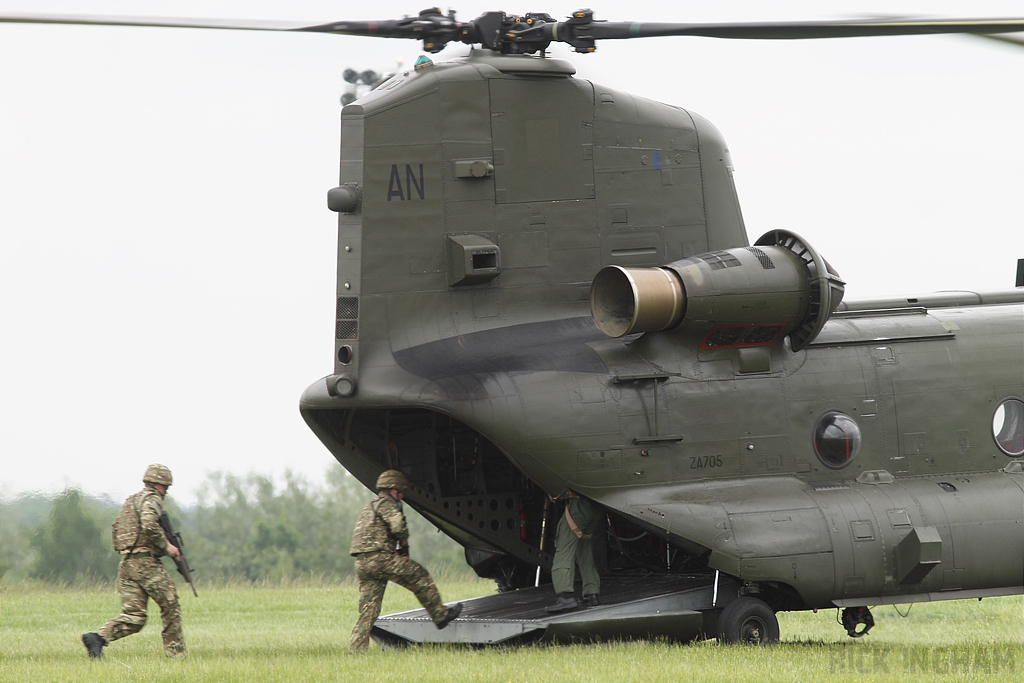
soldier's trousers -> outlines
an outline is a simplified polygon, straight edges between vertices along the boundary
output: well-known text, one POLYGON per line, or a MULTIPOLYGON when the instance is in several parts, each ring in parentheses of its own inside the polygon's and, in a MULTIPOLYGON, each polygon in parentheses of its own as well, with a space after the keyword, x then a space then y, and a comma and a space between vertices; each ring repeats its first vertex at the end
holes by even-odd
POLYGON ((158 558, 122 558, 118 573, 118 591, 121 597, 122 614, 103 625, 97 632, 108 643, 140 631, 147 622, 148 599, 152 598, 160 607, 163 624, 162 636, 164 653, 171 658, 185 655, 185 643, 183 638, 181 612, 175 586, 158 558))
MULTIPOLYGON (((592 538, 578 538, 570 527, 563 513, 556 529, 555 550, 551 571, 553 587, 557 594, 574 592, 575 569, 578 564, 583 584, 583 595, 596 595, 600 593, 600 579, 593 555, 592 538)), ((567 501, 567 506, 574 521, 580 530, 587 534, 592 534, 600 527, 601 517, 600 509, 588 500, 581 498, 572 498, 567 501)))
POLYGON ((355 566, 360 583, 359 617, 351 635, 349 650, 352 654, 367 652, 372 625, 379 615, 387 583, 391 581, 413 592, 421 604, 427 611, 436 625, 447 615, 447 609, 443 604, 438 591, 427 570, 407 556, 386 552, 375 552, 357 556, 355 566))

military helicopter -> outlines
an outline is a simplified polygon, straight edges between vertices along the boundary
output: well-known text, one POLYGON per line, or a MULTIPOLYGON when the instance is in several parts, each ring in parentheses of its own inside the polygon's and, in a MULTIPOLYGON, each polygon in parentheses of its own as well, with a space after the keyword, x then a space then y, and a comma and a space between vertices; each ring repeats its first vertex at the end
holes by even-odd
MULTIPOLYGON (((333 23, 293 30, 420 39, 429 54, 456 40, 476 46, 469 56, 444 64, 425 59, 342 110, 341 183, 328 193, 328 206, 340 215, 334 371, 308 388, 299 404, 305 421, 344 466, 369 487, 382 469, 399 468, 414 482, 407 501, 466 549, 467 563, 506 591, 471 606, 444 636, 472 643, 651 634, 764 643, 779 639, 776 611, 842 607, 847 632, 858 637, 871 627, 870 605, 1017 594, 1024 592, 1024 292, 960 293, 845 303, 843 278, 805 238, 776 229, 750 243, 740 212, 728 150, 718 130, 697 114, 575 78, 572 63, 542 56, 554 40, 588 53, 602 40, 679 35, 783 39, 1023 30, 1024 22, 870 21, 718 25, 605 23, 582 9, 564 22, 543 14, 486 13, 468 22, 431 8, 401 21, 333 23), (601 609, 547 621, 534 615, 547 594, 535 577, 550 568, 554 510, 549 498, 570 489, 593 500, 608 512, 598 558, 610 586, 601 609), (495 612, 513 613, 500 637, 492 635, 495 612)), ((413 614, 382 624, 375 635, 385 642, 428 639, 413 614)), ((154 24, 137 21, 63 19, 67 23, 154 24)))

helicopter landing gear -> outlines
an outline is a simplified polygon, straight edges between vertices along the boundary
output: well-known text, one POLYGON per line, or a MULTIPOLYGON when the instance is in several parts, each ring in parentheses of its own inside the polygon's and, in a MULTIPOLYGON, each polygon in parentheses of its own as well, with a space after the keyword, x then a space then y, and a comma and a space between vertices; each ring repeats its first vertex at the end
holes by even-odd
POLYGON ((859 607, 849 607, 845 609, 842 614, 842 624, 850 637, 858 638, 866 634, 874 626, 874 620, 868 607, 861 606, 859 607), (859 625, 865 626, 862 630, 856 631, 859 625))
POLYGON ((728 604, 719 615, 717 625, 719 643, 734 643, 756 645, 765 645, 778 643, 780 634, 778 621, 772 608, 762 600, 748 596, 742 596, 728 604))

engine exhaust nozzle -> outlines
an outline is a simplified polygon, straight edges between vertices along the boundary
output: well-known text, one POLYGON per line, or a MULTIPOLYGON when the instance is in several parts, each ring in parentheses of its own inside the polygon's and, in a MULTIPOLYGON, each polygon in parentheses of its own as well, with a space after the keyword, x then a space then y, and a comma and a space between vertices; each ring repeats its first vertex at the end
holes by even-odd
POLYGON ((660 331, 675 327, 682 321, 686 308, 686 300, 682 282, 674 271, 663 268, 630 268, 614 265, 601 270, 592 283, 590 299, 592 317, 600 330, 610 337, 619 337, 636 332, 660 331))

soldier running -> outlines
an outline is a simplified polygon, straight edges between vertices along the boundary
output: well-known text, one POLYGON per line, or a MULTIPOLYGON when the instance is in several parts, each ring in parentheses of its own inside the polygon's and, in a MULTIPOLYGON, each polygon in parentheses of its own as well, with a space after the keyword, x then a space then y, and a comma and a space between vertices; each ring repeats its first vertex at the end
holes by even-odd
POLYGON ((359 617, 351 635, 349 650, 350 654, 361 654, 367 652, 371 627, 379 615, 386 587, 389 580, 412 591, 440 630, 444 628, 461 614, 462 602, 447 608, 443 605, 438 590, 425 568, 409 558, 408 549, 409 534, 401 502, 409 484, 404 474, 397 470, 387 470, 380 475, 376 483, 378 496, 363 508, 355 526, 350 554, 356 558, 355 565, 360 584, 359 617))
POLYGON ((160 464, 151 464, 142 478, 146 488, 127 499, 114 523, 112 532, 114 548, 122 557, 119 565, 117 586, 121 597, 122 614, 102 626, 98 631, 84 634, 82 640, 90 657, 101 658, 103 647, 113 641, 138 632, 146 625, 148 601, 151 597, 160 606, 163 625, 162 635, 164 653, 169 657, 179 658, 185 656, 185 644, 182 631, 181 612, 174 583, 163 567, 159 558, 166 555, 176 558, 180 557, 179 549, 168 541, 159 523, 163 499, 172 482, 171 470, 160 464))

